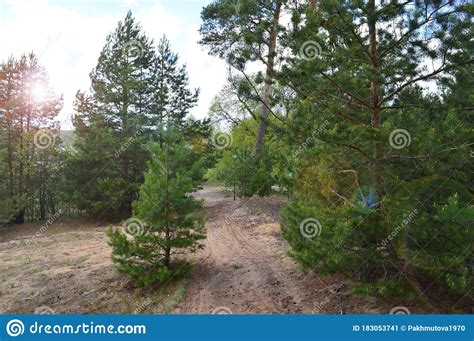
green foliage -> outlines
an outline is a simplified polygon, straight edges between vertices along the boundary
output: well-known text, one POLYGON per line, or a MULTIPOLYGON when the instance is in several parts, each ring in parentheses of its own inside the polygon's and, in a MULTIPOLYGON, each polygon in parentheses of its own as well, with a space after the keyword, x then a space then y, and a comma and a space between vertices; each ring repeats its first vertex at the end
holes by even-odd
POLYGON ((286 85, 296 92, 282 138, 293 151, 291 164, 295 167, 294 200, 282 211, 282 224, 294 258, 307 267, 324 272, 342 272, 368 285, 363 290, 386 297, 393 295, 412 297, 422 292, 439 301, 460 300, 472 287, 472 157, 472 96, 464 92, 472 82, 472 73, 466 72, 473 45, 468 40, 472 29, 465 24, 466 18, 472 18, 472 6, 445 2, 416 2, 413 8, 388 2, 346 2, 318 1, 318 8, 313 11, 304 6, 293 8, 293 27, 286 32, 281 44, 294 50, 277 78, 281 86, 286 85), (300 230, 302 222, 309 218, 318 219, 321 225, 320 235, 305 239, 300 230), (422 84, 419 79, 428 79, 442 83, 445 91, 433 91, 422 84), (435 71, 424 66, 428 60, 434 62, 445 60, 445 66, 435 71), (404 130, 403 144, 399 146, 393 136, 399 130, 404 130), (304 54, 309 43, 317 50, 315 57, 304 54), (360 22, 376 28, 360 31, 360 22), (401 39, 396 32, 407 31, 405 39, 401 39), (433 20, 426 20, 425 11, 432 13, 433 20), (436 47, 426 41, 437 41, 436 47), (376 45, 370 44, 371 38, 376 40, 376 45))
POLYGON ((230 64, 238 68, 244 69, 247 62, 258 60, 268 53, 268 46, 270 38, 269 29, 274 24, 273 12, 275 9, 275 3, 283 1, 265 0, 218 0, 204 7, 201 14, 203 21, 200 31, 202 37, 201 44, 206 46, 210 49, 210 53, 218 56, 226 60, 230 64))
POLYGON ((222 149, 212 143, 210 120, 197 121, 187 115, 197 102, 199 91, 190 89, 188 75, 165 36, 156 44, 144 34, 130 12, 109 36, 91 75, 91 91, 77 93, 74 122, 76 138, 70 153, 36 147, 32 138, 41 127, 59 130, 55 120, 63 101, 50 93, 41 104, 31 100, 29 86, 36 81, 47 84, 45 72, 33 54, 7 60, 0 68, 0 224, 25 221, 25 217, 43 216, 56 210, 52 197, 75 203, 79 209, 97 217, 120 220, 133 215, 134 228, 110 229, 108 233, 116 267, 139 284, 163 282, 186 271, 188 266, 177 256, 195 250, 205 234, 200 202, 189 195, 198 188, 208 167, 208 177, 221 180, 239 196, 269 195, 276 184, 291 200, 283 209, 281 219, 285 237, 291 246, 291 254, 300 264, 323 273, 341 273, 358 280, 357 293, 411 298, 423 291, 434 300, 460 302, 473 288, 473 134, 474 80, 472 71, 474 6, 464 1, 349 1, 319 0, 313 9, 309 1, 265 0, 217 0, 202 8, 201 44, 230 65, 229 82, 210 107, 210 117, 216 125, 228 127, 230 144, 222 149), (266 72, 248 75, 248 64, 263 62, 266 72), (256 147, 256 136, 265 137, 262 149, 256 147))
POLYGON ((275 182, 272 176, 273 166, 272 152, 268 150, 272 148, 271 144, 267 144, 255 164, 254 159, 254 155, 255 137, 248 132, 256 126, 256 122, 252 120, 245 120, 233 127, 232 131, 227 137, 232 143, 223 150, 222 156, 218 162, 214 171, 217 179, 223 181, 225 185, 228 189, 233 191, 235 187, 237 196, 241 196, 250 197, 254 195, 265 196, 269 195, 272 191, 272 187, 275 182))
POLYGON ((41 66, 40 62, 34 53, 22 55, 18 58, 11 57, 6 61, 0 64, 0 197, 0 223, 22 223, 29 219, 45 219, 47 214, 55 212, 54 200, 50 199, 52 183, 50 179, 55 171, 60 167, 62 156, 57 150, 61 141, 57 136, 59 132, 59 123, 56 118, 62 107, 62 98, 54 93, 51 89, 45 69, 41 66), (46 90, 40 99, 33 92, 38 88, 46 90))
POLYGON ((272 169, 270 168, 272 167, 268 157, 265 152, 261 152, 260 155, 259 160, 250 179, 250 183, 251 193, 254 193, 262 197, 270 195, 272 192, 272 186, 274 182, 271 176, 272 169))
POLYGON ((8 195, 8 187, 6 173, 5 169, 6 169, 3 158, 4 152, 3 146, 0 144, 0 225, 5 224, 11 221, 15 213, 15 210, 13 200, 8 195))
MULTIPOLYGON (((133 146, 140 155, 140 164, 135 163, 134 167, 137 177, 133 184, 124 177, 121 172, 122 166, 121 154, 118 148, 121 144, 118 138, 99 120, 89 126, 77 125, 77 138, 74 145, 75 150, 71 155, 64 170, 67 179, 66 190, 70 193, 69 200, 92 216, 115 220, 128 217, 130 213, 132 201, 136 199, 140 178, 138 174, 145 167, 144 163, 148 154, 147 150, 137 146, 133 146)), ((138 136, 139 140, 143 142, 143 137, 138 136)), ((136 163, 139 158, 135 158, 136 163)))
POLYGON ((150 151, 152 156, 138 200, 134 204, 134 218, 124 223, 125 231, 118 229, 109 229, 108 234, 112 248, 112 259, 119 271, 131 277, 134 282, 145 285, 157 282, 164 282, 172 276, 179 276, 186 272, 187 266, 180 260, 171 262, 176 256, 188 253, 200 247, 197 242, 205 237, 204 230, 204 217, 199 212, 203 203, 191 197, 190 193, 196 190, 203 177, 203 163, 185 144, 173 131, 167 131, 162 134, 162 144, 150 144, 150 151))
POLYGON ((407 184, 393 197, 389 207, 389 216, 393 222, 395 217, 400 217, 403 210, 407 211, 409 207, 416 207, 417 215, 392 243, 392 248, 410 271, 421 279, 436 283, 436 287, 442 290, 450 290, 460 294, 467 294, 472 287, 473 281, 470 267, 474 241, 474 232, 472 228, 474 209, 472 202, 474 197, 461 183, 442 177, 429 177, 407 184))
POLYGON ((252 150, 248 148, 236 148, 232 153, 228 152, 224 152, 224 156, 221 160, 218 166, 219 168, 219 175, 218 179, 223 180, 226 187, 233 190, 235 187, 237 196, 243 196, 250 197, 254 194, 251 187, 251 179, 253 176, 253 169, 252 150))
POLYGON ((324 201, 297 201, 289 204, 282 210, 282 222, 285 237, 292 247, 291 255, 303 265, 322 272, 342 272, 359 280, 375 284, 372 291, 384 296, 399 295, 406 296, 417 291, 415 285, 421 288, 425 285, 434 284, 429 292, 435 297, 442 300, 444 289, 463 296, 471 290, 473 282, 471 263, 472 248, 474 241, 472 226, 473 217, 472 196, 461 184, 442 178, 429 178, 409 183, 384 205, 389 211, 364 207, 358 203, 352 207, 348 205, 323 205, 324 201), (321 234, 312 238, 305 238, 301 231, 301 223, 308 218, 315 218, 321 222, 321 234))
POLYGON ((96 217, 118 220, 129 217, 132 212, 132 202, 137 199, 139 187, 144 181, 143 176, 149 156, 148 151, 142 147, 150 141, 161 141, 157 133, 165 124, 171 124, 191 139, 198 137, 204 139, 209 130, 207 121, 200 122, 186 117, 190 109, 196 104, 199 92, 190 90, 186 67, 179 65, 178 56, 172 52, 169 41, 164 37, 155 45, 142 31, 140 26, 129 11, 124 21, 120 21, 115 31, 108 36, 97 65, 91 73, 91 94, 78 92, 76 99, 76 115, 74 121, 77 137, 74 147, 75 151, 68 163, 67 171, 71 201, 87 213, 96 217))
POLYGON ((178 55, 172 52, 170 43, 166 37, 162 37, 158 44, 156 57, 153 62, 152 69, 154 73, 153 86, 153 90, 154 94, 152 115, 153 117, 149 123, 152 126, 160 126, 164 123, 169 123, 174 125, 183 127, 185 124, 185 119, 190 109, 196 105, 199 94, 199 90, 190 91, 189 86, 189 80, 186 67, 179 65, 178 55))
POLYGON ((273 153, 274 159, 272 176, 274 180, 276 185, 280 187, 281 192, 286 194, 290 197, 293 192, 294 185, 295 179, 295 173, 296 169, 295 165, 295 161, 293 157, 286 155, 287 151, 283 148, 277 153, 273 153))

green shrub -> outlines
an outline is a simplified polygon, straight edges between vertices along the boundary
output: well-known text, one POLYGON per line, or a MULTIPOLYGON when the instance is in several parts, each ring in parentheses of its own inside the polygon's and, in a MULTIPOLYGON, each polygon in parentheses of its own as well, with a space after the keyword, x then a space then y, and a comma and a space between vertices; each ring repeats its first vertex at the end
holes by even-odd
POLYGON ((364 283, 372 283, 372 292, 385 297, 393 295, 409 297, 429 289, 435 294, 443 295, 448 291, 455 295, 466 295, 473 286, 473 279, 471 266, 474 241, 472 225, 474 218, 474 208, 470 204, 473 196, 460 184, 451 180, 434 177, 412 182, 403 187, 398 194, 385 201, 377 208, 369 208, 356 201, 355 205, 337 205, 329 206, 301 200, 288 204, 283 208, 281 220, 285 237, 291 246, 291 254, 297 261, 305 266, 323 273, 344 273, 364 283), (319 233, 309 238, 302 233, 303 222, 310 218, 319 220, 319 233))
POLYGON ((414 281, 422 283, 430 283, 429 287, 435 290, 447 290, 463 295, 469 292, 474 284, 471 267, 474 244, 474 231, 472 227, 474 220, 474 208, 472 204, 473 196, 461 183, 442 177, 429 177, 411 183, 404 187, 391 201, 389 213, 393 219, 409 207, 416 207, 418 214, 413 221, 393 243, 397 256, 410 271, 414 281))
POLYGON ((129 276, 135 283, 145 285, 157 282, 164 282, 172 276, 182 275, 187 269, 181 260, 174 259, 180 255, 201 247, 197 242, 205 238, 204 229, 204 218, 199 212, 203 203, 188 195, 197 189, 203 175, 203 168, 200 160, 195 160, 190 149, 173 132, 167 131, 165 135, 162 145, 155 144, 150 147, 153 156, 146 174, 144 183, 141 187, 139 199, 133 204, 135 216, 124 223, 122 229, 108 229, 109 243, 112 247, 112 260, 120 272, 129 276))
POLYGON ((253 152, 251 148, 237 147, 225 152, 223 157, 217 166, 218 179, 224 181, 225 186, 231 191, 235 190, 238 197, 250 197, 254 195, 264 196, 271 195, 273 182, 271 163, 267 155, 263 152, 256 165, 254 165, 253 156, 253 152))

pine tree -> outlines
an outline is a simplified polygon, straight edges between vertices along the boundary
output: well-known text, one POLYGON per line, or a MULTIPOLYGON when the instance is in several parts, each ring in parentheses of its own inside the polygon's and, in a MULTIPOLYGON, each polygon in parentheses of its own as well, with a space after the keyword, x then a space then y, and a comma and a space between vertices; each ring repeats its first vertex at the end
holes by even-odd
MULTIPOLYGON (((210 53, 224 59, 233 67, 245 75, 245 67, 250 62, 261 61, 265 67, 263 94, 255 93, 261 103, 261 112, 255 147, 254 164, 256 163, 262 146, 267 128, 267 121, 270 114, 271 106, 270 102, 272 86, 274 80, 278 50, 278 37, 281 31, 280 23, 284 6, 287 1, 281 0, 246 1, 240 0, 219 0, 205 7, 201 14, 203 21, 200 31, 203 37, 200 43, 210 48, 210 53)), ((246 77, 252 89, 257 88, 250 78, 246 77)))
POLYGON ((6 188, 10 208, 14 213, 11 217, 12 222, 23 224, 27 210, 31 212, 36 211, 38 205, 45 210, 38 193, 47 185, 46 181, 51 174, 39 174, 40 164, 44 164, 49 158, 55 146, 60 141, 55 138, 60 128, 56 118, 62 107, 62 98, 54 94, 50 87, 46 72, 35 55, 31 53, 17 59, 12 57, 0 66, 0 139, 0 145, 4 147, 3 156, 2 175, 6 188), (40 97, 37 92, 42 92, 40 97))
POLYGON ((296 19, 294 27, 285 40, 285 45, 293 48, 294 56, 290 57, 278 79, 293 90, 301 100, 294 123, 300 141, 305 140, 324 118, 337 128, 322 138, 352 162, 355 168, 364 167, 364 180, 381 202, 389 189, 383 184, 390 175, 383 170, 396 160, 405 156, 386 155, 394 150, 387 143, 390 133, 402 124, 402 128, 407 129, 408 122, 398 122, 394 119, 396 111, 412 109, 416 106, 410 97, 415 92, 420 92, 426 81, 438 81, 456 65, 451 57, 458 54, 459 46, 453 36, 459 34, 455 28, 468 9, 464 2, 440 1, 432 2, 416 1, 412 4, 383 1, 376 5, 375 0, 337 3, 322 0, 318 2, 316 9, 293 15, 296 19), (339 134, 342 129, 347 134, 339 134), (312 124, 304 124, 310 120, 312 124))
MULTIPOLYGON (((8 184, 6 175, 7 175, 6 169, 4 161, 5 150, 0 143, 0 225, 10 222, 15 212, 12 200, 8 195, 8 189, 7 184, 8 184)), ((4 137, 3 135, 4 131, 0 131, 0 142, 3 142, 4 137)), ((1 116, 2 112, 0 110, 0 120, 2 119, 1 116)))
MULTIPOLYGON (((74 151, 71 155, 65 167, 66 186, 67 199, 92 216, 109 219, 117 219, 121 217, 128 217, 131 210, 131 203, 129 197, 137 185, 131 184, 122 176, 120 154, 120 141, 106 125, 102 115, 90 116, 88 123, 76 118, 75 124, 77 137, 74 143, 74 151)), ((145 154, 145 149, 140 151, 145 154)))
POLYGON ((132 202, 136 199, 139 187, 142 182, 148 154, 141 146, 146 139, 143 133, 148 119, 152 112, 153 90, 153 74, 152 65, 155 58, 153 42, 147 38, 129 11, 124 20, 119 22, 115 31, 107 37, 106 43, 100 55, 97 65, 91 73, 91 88, 89 94, 78 92, 76 99, 76 115, 74 121, 77 137, 75 148, 77 152, 72 159, 69 166, 69 178, 74 192, 73 199, 80 208, 85 209, 92 215, 116 219, 130 216, 132 209, 132 202))
POLYGON ((140 26, 129 12, 113 33, 108 36, 97 65, 90 75, 92 85, 89 93, 78 92, 76 98, 76 115, 74 121, 77 137, 75 148, 77 152, 72 158, 68 168, 69 177, 73 193, 72 200, 91 215, 117 219, 129 217, 132 213, 132 203, 138 196, 139 187, 142 183, 149 154, 142 146, 156 137, 155 132, 160 130, 161 126, 168 123, 185 128, 185 117, 197 101, 198 91, 189 91, 189 81, 185 66, 179 66, 178 56, 171 51, 169 42, 164 36, 160 41, 156 52, 154 43, 144 35, 140 26))
POLYGON ((293 90, 296 96, 286 138, 294 146, 303 145, 308 139, 313 141, 297 156, 296 200, 283 210, 282 219, 286 238, 292 247, 292 255, 302 264, 322 271, 343 272, 376 284, 375 289, 382 295, 399 293, 416 284, 415 292, 426 292, 422 284, 438 281, 439 287, 465 293, 470 282, 467 255, 453 254, 450 240, 456 240, 460 249, 468 249, 472 243, 472 232, 465 228, 471 214, 472 191, 466 186, 469 178, 466 160, 469 154, 468 130, 461 117, 469 114, 469 107, 451 111, 446 107, 440 91, 433 91, 433 85, 443 79, 460 80, 452 77, 454 71, 467 68, 471 54, 466 50, 469 31, 465 22, 472 20, 472 6, 464 1, 421 1, 407 2, 366 0, 338 2, 321 0, 313 8, 302 7, 294 15, 294 27, 285 39, 284 45, 293 49, 293 53, 276 79, 293 90), (304 237, 305 222, 309 218, 318 219, 317 234, 304 237), (460 214, 454 229, 445 225, 445 218, 454 212, 460 214), (405 225, 387 245, 379 245, 403 221, 405 225), (452 264, 447 277, 435 279, 434 272, 447 270, 447 262, 452 264), (413 222, 403 218, 415 210, 417 215, 413 222), (425 247, 428 236, 438 241, 425 247), (328 122, 324 131, 317 131, 324 122, 328 122), (436 216, 437 211, 446 211, 436 216))
POLYGON ((199 90, 190 91, 189 86, 189 80, 185 64, 179 67, 179 63, 178 55, 171 51, 170 42, 166 37, 162 37, 159 42, 157 48, 157 55, 153 63, 154 81, 153 88, 154 86, 153 111, 149 123, 151 127, 160 127, 169 124, 182 128, 185 123, 185 119, 190 109, 196 105, 199 94, 199 90))
POLYGON ((203 166, 202 161, 198 161, 190 150, 174 131, 170 130, 163 133, 161 137, 162 141, 161 145, 156 143, 150 145, 152 156, 144 183, 141 187, 139 199, 134 203, 134 218, 124 223, 125 231, 115 229, 109 229, 110 244, 113 248, 112 258, 119 271, 130 276, 137 284, 147 284, 166 281, 171 275, 180 275, 186 268, 181 261, 175 260, 175 256, 185 254, 201 246, 196 243, 205 237, 204 232, 204 218, 198 211, 202 208, 202 203, 189 195, 196 190, 203 175, 203 166))

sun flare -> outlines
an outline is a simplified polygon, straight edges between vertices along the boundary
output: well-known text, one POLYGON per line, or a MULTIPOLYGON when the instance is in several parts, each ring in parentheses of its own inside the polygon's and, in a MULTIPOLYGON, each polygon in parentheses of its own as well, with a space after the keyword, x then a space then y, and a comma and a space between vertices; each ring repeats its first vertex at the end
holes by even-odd
POLYGON ((36 102, 40 102, 45 100, 46 98, 47 93, 45 88, 44 85, 40 84, 36 84, 32 86, 30 94, 31 95, 31 99, 35 101, 36 102))

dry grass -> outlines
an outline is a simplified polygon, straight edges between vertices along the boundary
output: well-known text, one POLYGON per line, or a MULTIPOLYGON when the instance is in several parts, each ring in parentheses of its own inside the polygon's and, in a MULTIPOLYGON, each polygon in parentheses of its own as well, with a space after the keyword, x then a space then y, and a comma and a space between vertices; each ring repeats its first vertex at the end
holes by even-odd
POLYGON ((109 224, 83 220, 75 220, 64 218, 54 223, 41 236, 33 238, 43 225, 34 223, 0 229, 0 313, 17 313, 24 314, 33 313, 37 308, 46 306, 61 314, 114 313, 126 314, 139 313, 166 313, 173 312, 174 308, 183 296, 185 279, 169 283, 162 287, 146 288, 134 288, 127 279, 117 273, 110 259, 111 250, 107 243, 105 232, 109 224))

